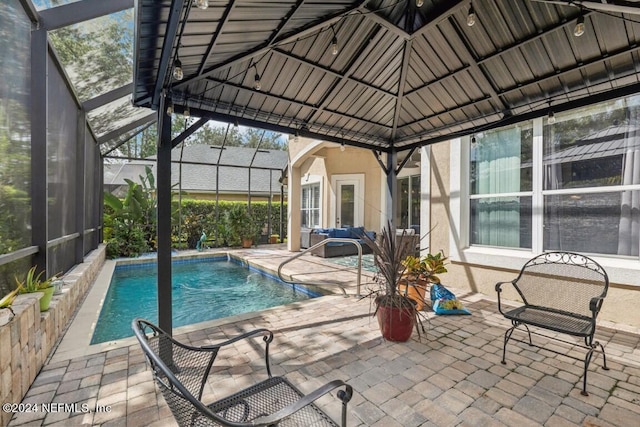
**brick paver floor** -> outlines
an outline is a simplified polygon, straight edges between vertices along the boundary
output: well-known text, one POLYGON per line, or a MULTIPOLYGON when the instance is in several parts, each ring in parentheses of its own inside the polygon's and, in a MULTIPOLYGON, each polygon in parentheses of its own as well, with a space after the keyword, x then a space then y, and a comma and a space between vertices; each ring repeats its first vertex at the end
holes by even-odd
MULTIPOLYGON (((459 295, 472 314, 468 316, 436 316, 428 311, 427 332, 419 339, 416 333, 408 343, 386 342, 381 338, 375 318, 370 317, 369 301, 333 295, 273 309, 203 327, 177 328, 176 338, 194 344, 207 344, 259 327, 266 327, 275 332, 271 358, 274 375, 284 374, 305 392, 333 379, 347 380, 355 390, 349 409, 349 426, 550 426, 640 426, 640 335, 638 331, 606 325, 599 328, 597 338, 606 345, 610 371, 601 370, 602 357, 594 357, 588 377, 588 398, 581 395, 582 363, 550 351, 509 343, 506 366, 500 363, 504 330, 510 324, 498 315, 495 301, 483 295, 459 295)), ((19 414, 12 419, 10 426, 36 425, 67 426, 93 425, 110 426, 176 426, 173 418, 161 395, 157 392, 139 346, 130 342, 120 347, 90 355, 63 360, 54 358, 42 370, 28 392, 23 403, 57 403, 61 410, 19 414)), ((246 386, 264 375, 264 365, 259 346, 238 343, 228 357, 221 356, 220 366, 211 377, 203 400, 211 401, 246 386)), ((339 419, 340 406, 335 397, 325 396, 318 402, 335 420, 339 419)), ((569 354, 580 354, 570 345, 548 340, 548 348, 569 354)))

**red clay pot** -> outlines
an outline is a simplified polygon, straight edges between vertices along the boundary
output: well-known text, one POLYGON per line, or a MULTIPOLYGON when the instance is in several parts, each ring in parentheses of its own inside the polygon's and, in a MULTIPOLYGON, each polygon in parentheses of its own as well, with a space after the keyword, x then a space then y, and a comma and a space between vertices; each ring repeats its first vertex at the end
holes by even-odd
POLYGON ((401 308, 392 306, 379 305, 376 314, 382 335, 387 340, 397 342, 405 342, 409 340, 412 334, 415 323, 415 314, 414 309, 405 307, 401 308))

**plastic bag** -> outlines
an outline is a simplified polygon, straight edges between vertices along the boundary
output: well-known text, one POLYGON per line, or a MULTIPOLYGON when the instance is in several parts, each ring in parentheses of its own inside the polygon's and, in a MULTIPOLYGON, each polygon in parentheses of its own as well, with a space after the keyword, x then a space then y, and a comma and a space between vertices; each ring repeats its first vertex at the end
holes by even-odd
POLYGON ((466 315, 470 315, 470 313, 455 296, 455 295, 441 284, 432 284, 430 291, 430 298, 433 303, 433 309, 436 314, 447 315, 461 314, 466 315))

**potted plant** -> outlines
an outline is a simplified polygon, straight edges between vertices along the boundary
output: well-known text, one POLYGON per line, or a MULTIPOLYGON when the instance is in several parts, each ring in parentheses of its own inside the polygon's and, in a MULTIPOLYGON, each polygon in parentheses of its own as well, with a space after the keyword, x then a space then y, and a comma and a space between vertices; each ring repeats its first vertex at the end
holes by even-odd
POLYGON ((404 276, 398 289, 416 302, 416 309, 420 311, 424 308, 427 288, 430 283, 440 283, 440 279, 438 275, 447 272, 445 265, 446 258, 442 250, 436 254, 429 253, 425 257, 421 258, 411 255, 404 259, 402 263, 406 268, 404 276))
POLYGON ((0 326, 7 324, 15 315, 11 306, 21 288, 20 285, 17 288, 10 292, 1 299, 0 300, 0 326))
POLYGON ((237 204, 232 207, 226 214, 227 231, 229 239, 228 243, 232 246, 236 246, 242 244, 242 247, 247 248, 251 246, 258 232, 254 218, 243 205, 237 204))
POLYGON ((279 235, 277 234, 271 234, 269 239, 269 243, 271 244, 275 244, 278 243, 279 237, 279 235))
POLYGON ((48 310, 55 288, 52 284, 51 278, 43 280, 41 278, 45 271, 40 271, 40 273, 36 274, 37 266, 33 266, 28 272, 24 280, 19 280, 16 276, 16 282, 21 294, 28 293, 42 292, 44 294, 40 299, 40 311, 43 312, 48 310))
POLYGON ((401 236, 397 236, 390 221, 382 231, 381 235, 377 239, 365 233, 361 236, 363 241, 372 251, 377 269, 375 280, 379 285, 379 289, 372 291, 370 295, 374 297, 376 308, 374 314, 377 318, 383 336, 386 340, 403 342, 409 340, 417 320, 418 313, 414 301, 399 291, 400 281, 407 267, 402 262, 415 250, 412 239, 406 239, 401 236))

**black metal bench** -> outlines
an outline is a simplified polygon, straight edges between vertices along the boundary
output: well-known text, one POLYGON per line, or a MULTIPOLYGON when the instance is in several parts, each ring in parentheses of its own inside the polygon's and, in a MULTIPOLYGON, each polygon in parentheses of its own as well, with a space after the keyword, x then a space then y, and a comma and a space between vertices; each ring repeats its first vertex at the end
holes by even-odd
MULTIPOLYGON (((569 252, 547 252, 533 258, 524 265, 516 279, 509 282, 498 282, 495 287, 498 295, 498 310, 512 323, 512 327, 505 332, 502 363, 506 364, 505 357, 507 344, 512 337, 513 331, 520 326, 524 326, 528 335, 528 342, 514 338, 512 339, 540 348, 532 343, 529 325, 577 337, 583 338, 587 352, 584 359, 583 389, 581 394, 586 396, 587 371, 594 352, 599 350, 603 356, 603 369, 607 370, 604 348, 594 337, 597 316, 607 293, 609 282, 607 274, 598 263, 586 256, 569 252), (508 309, 504 308, 501 303, 502 286, 511 283, 522 301, 520 306, 508 309)), ((544 349, 579 360, 572 356, 546 348, 544 349)))
POLYGON ((342 404, 342 416, 341 425, 346 427, 346 414, 347 404, 352 396, 352 387, 340 380, 334 380, 306 395, 302 393, 285 378, 272 376, 269 361, 269 345, 274 337, 271 331, 264 329, 254 330, 218 344, 199 347, 188 346, 175 340, 155 325, 141 319, 134 319, 132 325, 135 335, 142 347, 148 362, 151 366, 158 387, 162 393, 179 426, 269 426, 273 425, 290 426, 339 426, 312 402, 335 389, 345 387, 336 393, 342 404), (206 382, 217 355, 226 346, 250 337, 261 337, 265 344, 265 358, 267 379, 211 404, 206 404, 201 401, 206 382))

